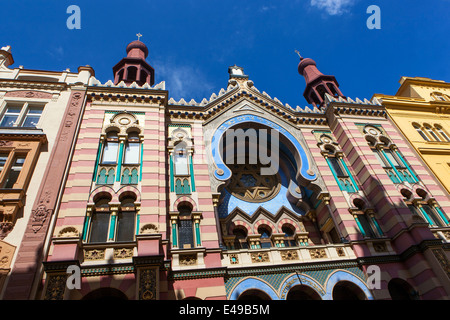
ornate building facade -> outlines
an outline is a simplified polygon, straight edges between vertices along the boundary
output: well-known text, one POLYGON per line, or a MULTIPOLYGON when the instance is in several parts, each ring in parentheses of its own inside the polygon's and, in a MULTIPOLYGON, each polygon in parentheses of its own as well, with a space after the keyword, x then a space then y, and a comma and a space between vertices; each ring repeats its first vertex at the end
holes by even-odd
MULTIPOLYGON (((198 102, 172 99, 163 81, 155 85, 155 71, 146 60, 149 50, 140 40, 127 45, 127 56, 113 67, 114 79, 103 84, 93 75, 71 95, 68 109, 76 125, 62 131, 59 136, 73 140, 64 172, 46 172, 41 181, 62 181, 61 196, 54 201, 56 208, 48 212, 47 239, 42 263, 36 262, 35 282, 24 284, 30 294, 11 298, 38 299, 91 299, 102 298, 156 300, 200 299, 205 300, 294 300, 446 299, 450 299, 449 196, 428 171, 387 115, 385 106, 377 99, 352 99, 344 96, 335 77, 322 74, 313 59, 301 58, 297 71, 306 79, 305 98, 313 107, 293 108, 259 90, 240 66, 229 66, 227 87, 198 102), (79 286, 68 285, 73 279, 70 270, 79 270, 79 286)), ((35 231, 25 230, 25 239, 35 231)))
MULTIPOLYGON (((70 104, 75 96, 75 91, 79 84, 87 83, 93 71, 90 67, 79 67, 77 74, 68 70, 58 72, 26 69, 21 66, 13 69, 8 68, 14 63, 11 48, 7 46, 0 49, 0 223, 0 297, 6 299, 23 298, 27 299, 32 293, 25 283, 39 282, 35 275, 42 267, 43 254, 45 250, 49 218, 56 207, 56 201, 62 182, 63 176, 54 176, 53 172, 60 170, 64 171, 70 155, 70 150, 73 137, 64 136, 65 128, 71 127, 75 128, 79 125, 67 114, 70 104), (67 144, 67 152, 57 153, 61 144, 67 144), (45 188, 44 181, 49 179, 47 186, 52 184, 52 190, 45 188)), ((78 97, 80 106, 84 104, 81 96, 78 97)))
POLYGON ((382 101, 390 117, 406 138, 420 157, 430 169, 439 182, 443 185, 447 192, 450 192, 450 181, 446 178, 450 176, 450 135, 449 131, 450 125, 450 84, 440 80, 435 80, 419 77, 412 78, 408 77, 402 77, 400 81, 401 86, 395 96, 379 95, 375 95, 378 99, 382 101))

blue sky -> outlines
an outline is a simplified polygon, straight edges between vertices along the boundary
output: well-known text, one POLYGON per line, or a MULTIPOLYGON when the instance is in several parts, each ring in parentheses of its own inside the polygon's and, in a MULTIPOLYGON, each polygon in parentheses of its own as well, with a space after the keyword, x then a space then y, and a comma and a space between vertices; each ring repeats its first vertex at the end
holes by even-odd
POLYGON ((75 72, 80 65, 90 64, 95 70, 96 76, 103 83, 113 78, 112 68, 125 54, 126 45, 137 38, 136 33, 140 32, 149 49, 148 61, 156 70, 156 83, 164 80, 170 96, 177 100, 183 97, 187 101, 193 98, 198 102, 228 85, 228 66, 235 64, 242 67, 258 89, 294 107, 308 105, 303 96, 306 81, 296 72, 299 59, 294 50, 299 50, 302 56, 313 58, 322 73, 335 75, 345 96, 370 99, 374 93, 396 94, 401 76, 420 76, 450 82, 449 52, 450 46, 448 39, 450 0, 369 0, 280 0, 276 1, 258 0, 183 0, 138 0, 116 1, 54 0, 40 1, 21 0, 2 3, 2 26, 0 30, 0 46, 11 45, 16 67, 22 65, 26 68, 62 71, 68 68, 75 72), (370 30, 366 27, 367 7, 373 4, 381 8, 381 30, 370 30), (78 5, 81 10, 81 30, 69 30, 65 24, 70 15, 66 13, 68 5, 78 5))

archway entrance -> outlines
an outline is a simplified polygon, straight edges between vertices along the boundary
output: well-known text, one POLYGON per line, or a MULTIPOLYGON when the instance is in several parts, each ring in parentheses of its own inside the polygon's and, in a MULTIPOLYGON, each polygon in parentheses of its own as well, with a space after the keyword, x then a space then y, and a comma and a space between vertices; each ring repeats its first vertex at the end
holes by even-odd
POLYGON ((403 279, 396 278, 391 280, 390 280, 388 284, 388 289, 392 300, 417 300, 418 298, 415 291, 411 285, 403 279))
POLYGON ((271 300, 271 298, 265 293, 259 290, 255 289, 249 289, 251 290, 247 290, 240 295, 238 299, 239 300, 243 300, 260 301, 264 301, 271 300))
POLYGON ((290 289, 288 294, 286 300, 321 300, 320 296, 315 290, 308 286, 304 285, 297 285, 290 289))
POLYGON ((355 284, 351 282, 347 281, 340 281, 334 286, 332 294, 333 300, 367 300, 367 298, 361 288, 360 288, 355 284))

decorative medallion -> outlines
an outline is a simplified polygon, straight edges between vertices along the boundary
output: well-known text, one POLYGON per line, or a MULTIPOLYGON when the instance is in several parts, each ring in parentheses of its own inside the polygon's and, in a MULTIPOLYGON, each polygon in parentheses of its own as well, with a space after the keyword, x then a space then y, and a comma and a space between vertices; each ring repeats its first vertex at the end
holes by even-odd
POLYGON ((375 252, 386 252, 388 251, 387 248, 386 244, 383 240, 382 242, 374 242, 373 245, 375 252))
POLYGON ((230 263, 233 264, 239 264, 239 256, 236 254, 230 254, 229 256, 230 260, 230 263))
POLYGON ((271 175, 260 175, 261 169, 261 165, 255 164, 235 164, 230 166, 232 172, 232 176, 227 188, 233 195, 242 200, 253 202, 259 202, 268 201, 278 194, 281 185, 279 174, 271 175))
POLYGON ((325 249, 310 249, 309 252, 312 259, 328 258, 327 257, 327 255, 325 249))
POLYGON ((116 259, 124 259, 133 257, 134 251, 134 249, 132 248, 122 248, 120 249, 114 249, 113 258, 116 259))
POLYGON ((180 255, 179 260, 179 265, 187 266, 196 265, 197 263, 197 255, 195 254, 187 254, 185 255, 180 255))
POLYGON ((105 250, 93 249, 89 250, 84 250, 84 259, 87 261, 99 260, 103 260, 105 257, 105 250))
POLYGON ((251 253, 251 259, 253 263, 268 262, 270 261, 269 256, 267 252, 263 252, 259 253, 251 253))
POLYGON ((338 256, 341 257, 345 256, 346 255, 345 252, 344 248, 340 247, 337 247, 336 250, 338 256))
POLYGON ((298 260, 299 258, 298 254, 296 250, 289 250, 287 251, 281 251, 280 254, 283 261, 288 260, 298 260))

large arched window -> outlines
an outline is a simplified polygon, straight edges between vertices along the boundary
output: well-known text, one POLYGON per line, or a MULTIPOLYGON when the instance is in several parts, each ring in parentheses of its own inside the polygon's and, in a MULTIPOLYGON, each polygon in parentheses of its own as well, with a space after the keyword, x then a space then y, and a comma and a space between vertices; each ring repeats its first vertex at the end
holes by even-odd
POLYGON ((332 293, 333 300, 367 300, 367 298, 364 292, 355 284, 349 281, 339 281, 334 287, 332 293))
MULTIPOLYGON (((351 175, 349 170, 344 160, 341 152, 336 152, 336 149, 330 145, 323 148, 322 153, 326 160, 335 179, 339 185, 340 189, 347 192, 352 193, 357 192, 358 188, 355 181, 351 175)), ((328 141, 332 141, 331 137, 327 135, 324 135, 320 138, 328 141)))
POLYGON ((119 147, 118 131, 112 130, 107 133, 106 138, 105 144, 103 149, 101 161, 102 164, 115 164, 117 163, 119 147))
POLYGON ((91 243, 99 243, 106 242, 107 240, 111 214, 110 209, 109 203, 111 200, 111 198, 107 196, 103 196, 95 201, 94 210, 91 220, 90 232, 89 241, 91 243))
POLYGON ((369 139, 367 139, 372 151, 380 164, 382 166, 393 183, 398 184, 405 182, 414 183, 418 181, 416 176, 410 167, 404 159, 400 152, 395 145, 391 144, 391 143, 388 139, 383 140, 383 144, 379 143, 375 143, 369 139))
POLYGON ((389 280, 388 286, 388 290, 392 300, 418 300, 418 294, 409 283, 402 279, 396 278, 389 280))
POLYGON ((133 197, 129 196, 122 199, 119 210, 117 223, 116 240, 118 242, 128 242, 134 240, 135 231, 136 211, 135 200, 133 197))

